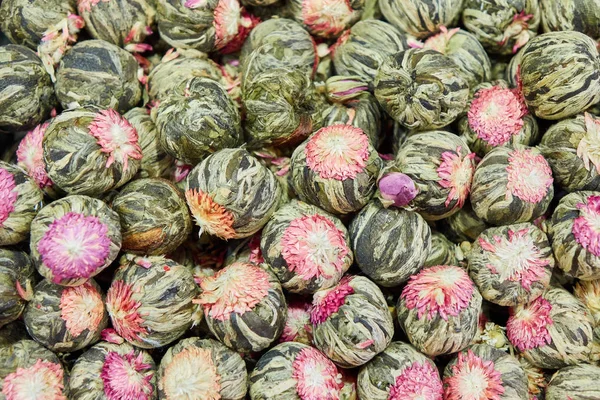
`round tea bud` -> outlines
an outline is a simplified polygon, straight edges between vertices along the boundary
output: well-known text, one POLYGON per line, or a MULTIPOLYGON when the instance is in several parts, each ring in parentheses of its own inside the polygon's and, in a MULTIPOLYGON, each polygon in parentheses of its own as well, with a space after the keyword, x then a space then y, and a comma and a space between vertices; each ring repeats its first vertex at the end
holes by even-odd
POLYGON ((157 375, 159 397, 166 400, 187 399, 206 399, 239 400, 244 399, 247 391, 247 373, 246 366, 241 356, 215 340, 193 337, 182 340, 167 350, 161 361, 157 375))
POLYGON ((327 398, 336 399, 341 399, 342 377, 337 367, 326 357, 320 352, 314 348, 300 343, 290 342, 281 344, 272 348, 261 357, 249 378, 249 392, 251 400, 266 400, 279 399, 294 400, 323 399, 327 398))
POLYGON ((366 277, 347 275, 334 287, 316 292, 314 296, 310 319, 313 326, 313 344, 339 366, 346 368, 351 368, 365 364, 389 345, 394 333, 393 320, 385 299, 379 287, 366 277))
POLYGON ((189 174, 186 181, 186 199, 196 223, 201 229, 201 233, 205 232, 223 239, 237 239, 251 236, 263 227, 278 207, 281 195, 281 188, 272 172, 265 167, 244 149, 223 149, 209 156, 194 168, 189 174))
POLYGON ((585 34, 595 40, 600 40, 600 1, 596 0, 585 1, 577 0, 540 0, 540 5, 542 20, 542 27, 544 32, 557 31, 577 31, 585 34))
POLYGON ((354 217, 350 226, 350 234, 352 245, 356 255, 356 261, 362 272, 379 285, 386 287, 396 287, 407 280, 422 268, 428 256, 431 245, 431 231, 425 220, 418 213, 393 207, 384 208, 379 200, 373 200, 354 217))
POLYGON ((68 193, 95 196, 117 188, 129 181, 137 172, 141 166, 142 153, 136 129, 124 118, 112 109, 100 111, 89 109, 78 109, 64 112, 52 120, 46 131, 42 144, 44 152, 43 156, 48 176, 55 184, 68 193))
POLYGON ((113 108, 122 113, 136 106, 140 101, 142 92, 140 83, 138 79, 138 70, 139 66, 135 58, 128 52, 110 43, 100 40, 88 40, 76 44, 61 60, 56 76, 55 90, 58 99, 64 109, 69 109, 90 106, 95 106, 101 108, 113 108))
POLYGON ((0 46, 0 135, 4 132, 12 133, 12 132, 30 129, 47 119, 55 105, 56 101, 50 75, 46 71, 45 67, 34 51, 19 45, 0 46))
POLYGON ((549 235, 552 240, 552 248, 557 261, 557 266, 570 276, 584 280, 600 279, 600 232, 597 225, 598 218, 600 218, 600 192, 583 191, 570 194, 562 198, 553 213, 549 229, 549 235))
POLYGON ((510 309, 510 316, 506 325, 508 338, 512 344, 530 363, 539 368, 556 369, 569 365, 590 362, 590 355, 593 343, 593 319, 585 305, 567 291, 561 288, 551 288, 542 295, 528 304, 516 306, 510 309))
POLYGON ((151 356, 143 350, 134 347, 127 343, 116 344, 105 342, 101 342, 90 348, 78 358, 72 368, 69 380, 69 386, 70 398, 74 400, 121 399, 157 400, 156 379, 156 366, 151 356))
POLYGON ((479 344, 462 351, 455 356, 445 368, 443 378, 445 398, 452 399, 470 398, 475 399, 494 399, 503 400, 528 398, 528 388, 526 375, 518 360, 513 356, 491 346, 483 344, 479 344))
POLYGON ((198 77, 187 81, 185 88, 181 87, 166 98, 160 100, 155 119, 159 135, 160 144, 165 151, 174 158, 189 164, 196 164, 212 153, 223 148, 230 148, 240 146, 242 139, 242 132, 239 112, 237 107, 223 86, 210 78, 198 77))
POLYGON ((581 190, 600 190, 600 118, 587 113, 557 122, 548 128, 542 139, 539 149, 547 160, 552 169, 553 175, 559 185, 564 189, 570 192, 581 190))
POLYGON ((300 23, 313 35, 324 38, 334 38, 338 36, 345 30, 349 28, 361 18, 364 5, 364 1, 332 0, 290 0, 287 4, 287 11, 294 19, 300 23))
POLYGON ((600 63, 600 57, 594 40, 582 33, 571 31, 546 33, 538 36, 531 40, 524 49, 520 64, 520 74, 522 81, 522 89, 528 107, 537 117, 552 120, 562 119, 582 112, 592 105, 600 101, 600 75, 598 71, 600 63))
POLYGON ((477 166, 473 179, 470 198, 473 209, 479 218, 493 225, 503 225, 521 222, 532 221, 545 213, 554 195, 552 172, 548 163, 537 149, 519 145, 508 147, 497 147, 490 151, 477 166))
POLYGON ((573 293, 588 309, 591 313, 595 323, 595 327, 600 326, 600 280, 594 280, 590 281, 578 281, 574 287, 573 293))
POLYGON ((473 242, 488 226, 484 221, 475 214, 469 201, 467 201, 463 207, 459 211, 443 220, 440 222, 439 226, 444 233, 446 237, 455 243, 460 243, 464 241, 473 242))
POLYGON ((121 259, 106 297, 106 306, 114 328, 121 337, 133 345, 143 348, 152 348, 161 347, 175 341, 191 327, 195 307, 191 301, 198 295, 198 288, 189 269, 161 256, 138 257, 126 254, 121 259))
POLYGON ((24 320, 29 334, 37 341, 54 352, 66 353, 76 351, 95 343, 100 339, 101 331, 108 325, 108 317, 105 309, 102 290, 93 279, 77 287, 67 287, 54 284, 45 279, 37 285, 24 313, 24 320))
POLYGON ((353 262, 353 254, 350 248, 349 237, 347 230, 340 220, 316 207, 297 200, 293 200, 275 212, 263 230, 261 244, 262 254, 266 262, 282 284, 283 288, 293 293, 313 293, 318 290, 331 287, 337 283, 353 262))
POLYGON ((443 127, 453 122, 465 109, 468 103, 469 85, 460 69, 451 58, 434 50, 426 49, 410 49, 398 53, 386 59, 380 66, 375 79, 375 95, 380 104, 392 118, 409 129, 420 130, 430 130, 443 127))
POLYGON ((265 267, 260 267, 253 264, 236 262, 218 271, 214 276, 204 278, 200 284, 202 292, 199 298, 193 302, 202 305, 208 326, 213 335, 227 346, 238 352, 256 352, 266 349, 279 337, 282 332, 286 316, 286 301, 279 282, 275 276, 265 267))
POLYGON ((398 341, 392 343, 381 353, 377 355, 360 369, 357 382, 359 398, 374 400, 402 399, 419 398, 437 400, 441 400, 443 393, 442 382, 435 364, 411 345, 398 341))
POLYGON ((552 377, 546 388, 545 395, 547 400, 578 399, 589 399, 600 398, 600 367, 595 365, 583 364, 565 367, 556 372, 552 377))
POLYGON ((429 267, 439 265, 448 265, 461 266, 463 260, 462 250, 455 244, 450 241, 441 232, 431 232, 431 244, 429 248, 428 256, 424 263, 424 267, 429 267))
POLYGON ((304 301, 295 301, 289 303, 287 309, 287 316, 283 331, 279 339, 280 342, 297 342, 312 346, 313 337, 312 332, 312 325, 310 321, 310 316, 311 304, 304 301))
POLYGON ((475 336, 482 304, 482 297, 464 269, 457 266, 433 266, 422 270, 417 274, 412 276, 402 291, 396 309, 399 322, 411 343, 422 352, 430 357, 457 352, 467 347, 475 336))
POLYGON ((329 212, 336 214, 348 214, 359 210, 368 203, 375 191, 375 183, 383 163, 377 152, 370 142, 368 137, 361 129, 348 125, 339 124, 320 129, 294 151, 291 161, 291 181, 295 192, 301 200, 314 204, 329 212))
POLYGON ((506 81, 497 81, 493 83, 485 83, 477 87, 469 106, 466 115, 460 118, 458 122, 459 131, 469 148, 482 157, 496 147, 518 144, 531 145, 537 142, 539 135, 538 125, 535 118, 529 113, 523 97, 518 89, 511 89, 506 81))
POLYGON ((405 3, 394 0, 380 0, 379 5, 385 19, 405 32, 419 38, 424 38, 436 32, 443 26, 453 26, 459 18, 463 2, 462 0, 409 0, 405 3))
POLYGON ((25 171, 14 165, 0 160, 0 246, 16 244, 26 240, 29 234, 31 222, 39 211, 43 206, 43 194, 33 179, 28 176, 25 171))
POLYGON ((26 305, 26 298, 30 293, 32 286, 36 280, 34 273, 35 270, 27 253, 19 251, 0 248, 0 327, 18 319, 21 315, 26 305))

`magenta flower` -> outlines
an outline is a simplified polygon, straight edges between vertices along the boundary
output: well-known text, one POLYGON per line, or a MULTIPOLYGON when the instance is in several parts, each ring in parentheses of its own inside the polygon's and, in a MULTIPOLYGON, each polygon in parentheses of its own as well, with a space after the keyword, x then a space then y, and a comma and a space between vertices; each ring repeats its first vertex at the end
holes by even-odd
POLYGON ((594 195, 596 196, 589 196, 586 201, 586 204, 581 203, 577 205, 580 215, 575 219, 572 231, 576 240, 583 248, 597 257, 600 257, 600 196, 594 195))
POLYGON ((553 306, 543 297, 538 297, 537 299, 526 305, 517 306, 515 310, 511 309, 511 314, 507 322, 506 328, 507 336, 511 343, 517 347, 519 351, 523 351, 532 349, 546 345, 551 343, 552 339, 547 327, 553 324, 553 322, 550 314, 553 306))
POLYGON ((136 294, 133 290, 132 286, 127 284, 124 281, 118 280, 112 283, 107 293, 106 302, 106 307, 111 319, 113 326, 118 334, 127 341, 135 341, 140 339, 139 334, 146 331, 143 325, 144 321, 138 311, 142 304, 134 298, 136 294))
POLYGON ((354 293, 354 288, 350 285, 352 278, 351 276, 346 276, 335 286, 329 289, 321 290, 315 293, 313 299, 313 305, 311 311, 310 319, 312 324, 319 324, 325 322, 329 316, 337 312, 341 306, 345 304, 346 297, 354 293))
POLYGON ((16 186, 14 178, 12 174, 4 168, 0 168, 0 199, 3 199, 0 202, 0 227, 2 227, 4 222, 8 219, 9 215, 15 210, 15 204, 18 198, 18 194, 16 190, 15 191, 16 186))
POLYGON ((101 372, 101 376, 104 386, 104 392, 108 400, 121 400, 125 399, 148 400, 152 398, 154 388, 151 382, 154 375, 151 365, 143 362, 143 352, 138 352, 137 357, 133 349, 130 353, 123 355, 113 351, 107 352, 101 372))
POLYGON ((138 142, 138 135, 135 128, 115 110, 109 109, 97 113, 94 119, 90 124, 89 129, 90 134, 97 139, 97 144, 101 147, 101 151, 108 155, 106 166, 108 168, 116 161, 123 165, 123 169, 127 171, 128 165, 128 159, 133 159, 140 160, 142 156, 141 148, 138 142))
POLYGON ((510 152, 508 160, 509 164, 506 168, 508 181, 507 188, 507 197, 511 195, 515 196, 524 201, 531 203, 537 203, 544 199, 553 183, 552 172, 548 163, 542 155, 533 153, 532 149, 517 149, 510 152))
POLYGON ((419 191, 414 182, 409 176, 398 172, 393 172, 385 175, 380 179, 378 185, 382 198, 389 201, 392 201, 394 206, 401 207, 408 205, 417 195, 419 191))
POLYGON ((444 379, 445 395, 445 400, 501 400, 505 389, 502 383, 502 377, 500 372, 496 370, 493 361, 486 361, 476 355, 469 349, 466 353, 462 352, 458 354, 458 359, 456 364, 451 367, 452 375, 444 379))
POLYGON ((296 382, 296 389, 299 397, 303 400, 338 400, 340 397, 340 391, 343 386, 341 375, 334 364, 319 351, 311 347, 308 347, 301 350, 296 356, 292 365, 293 371, 292 375, 296 382))
POLYGON ((437 369, 427 362, 413 362, 410 366, 406 367, 396 379, 394 384, 390 386, 388 400, 402 400, 411 399, 434 400, 443 400, 443 387, 437 369))

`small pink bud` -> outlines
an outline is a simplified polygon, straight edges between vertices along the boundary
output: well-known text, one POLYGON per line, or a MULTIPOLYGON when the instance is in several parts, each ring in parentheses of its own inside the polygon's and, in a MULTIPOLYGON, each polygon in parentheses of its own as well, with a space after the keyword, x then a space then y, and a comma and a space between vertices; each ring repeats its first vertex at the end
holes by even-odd
POLYGON ((400 207, 408 205, 416 196, 418 194, 418 190, 415 185, 414 181, 408 176, 404 174, 395 172, 384 175, 378 185, 383 199, 393 201, 393 206, 400 207))

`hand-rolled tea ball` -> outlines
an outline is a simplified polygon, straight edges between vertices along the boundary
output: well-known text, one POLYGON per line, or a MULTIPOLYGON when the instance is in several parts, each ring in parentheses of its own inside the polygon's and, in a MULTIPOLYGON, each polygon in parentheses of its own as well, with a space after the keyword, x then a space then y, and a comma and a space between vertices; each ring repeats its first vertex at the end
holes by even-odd
POLYGON ((460 351, 469 345, 477 332, 479 316, 481 310, 482 298, 475 285, 471 280, 465 270, 457 266, 433 266, 422 270, 417 274, 412 276, 402 291, 396 309, 400 325, 413 345, 423 353, 431 357, 460 351))
POLYGON ((76 195, 63 198, 48 205, 41 210, 31 224, 31 237, 30 246, 32 259, 39 273, 53 283, 68 286, 79 286, 109 266, 117 256, 121 246, 121 234, 118 214, 109 208, 105 203, 100 200, 85 196, 76 195))
POLYGON ((501 400, 528 399, 528 388, 526 375, 518 360, 513 356, 491 346, 483 344, 479 344, 462 351, 455 356, 445 368, 443 378, 445 398, 450 399, 494 399, 501 400))
POLYGON ((350 125, 338 124, 320 129, 307 140, 295 149, 291 161, 291 181, 293 189, 301 200, 314 204, 329 212, 336 214, 348 214, 359 210, 366 205, 374 193, 376 180, 383 163, 367 136, 360 128, 356 128, 350 125))
POLYGON ((24 170, 12 164, 0 160, 0 246, 16 244, 23 241, 28 237, 31 223, 34 218, 43 205, 43 194, 33 179, 28 176, 24 170))
POLYGON ((544 32, 557 31, 577 31, 585 34, 595 40, 600 40, 600 2, 597 0, 584 1, 578 0, 540 0, 540 5, 542 21, 542 27, 544 32))
POLYGON ((597 222, 600 217, 600 192, 583 191, 572 193, 563 197, 554 211, 549 228, 549 235, 552 240, 552 246, 558 267, 570 276, 584 280, 600 279, 600 231, 597 222))
POLYGON ((461 266, 464 259, 464 255, 460 247, 455 244, 448 239, 441 232, 432 232, 431 235, 431 246, 430 244, 428 255, 424 263, 424 267, 429 267, 439 265, 450 265, 461 266))
POLYGON ((165 98, 161 99, 156 114, 155 122, 159 133, 159 142, 163 149, 174 158, 189 164, 196 164, 203 160, 206 156, 220 149, 236 147, 242 143, 242 130, 238 108, 225 89, 220 83, 208 78, 198 77, 192 79, 165 98))
POLYGON ((251 400, 274 400, 278 399, 295 400, 324 399, 341 399, 342 377, 336 365, 315 348, 296 342, 278 344, 263 355, 250 375, 249 380, 249 394, 251 400))
POLYGON ((555 262, 551 246, 545 233, 530 223, 523 223, 494 228, 490 228, 484 231, 474 243, 468 256, 470 276, 476 284, 483 298, 493 303, 503 306, 514 306, 518 304, 526 304, 538 297, 548 288, 555 262))
POLYGON ((209 156, 194 168, 189 174, 186 181, 186 200, 197 225, 205 232, 223 239, 237 239, 251 236, 262 228, 279 206, 281 194, 281 188, 272 172, 262 165, 258 160, 243 149, 223 149, 209 156))
POLYGON ((192 301, 198 294, 198 289, 190 269, 161 256, 138 257, 126 253, 121 259, 106 297, 106 306, 114 328, 121 337, 137 347, 146 348, 154 348, 164 346, 176 340, 188 330, 192 324, 192 317, 196 310, 192 301))
POLYGON ((546 388, 545 395, 547 400, 580 399, 589 399, 600 398, 600 366, 585 364, 580 365, 570 366, 562 368, 553 375, 546 388))
POLYGON ((593 343, 593 319, 585 305, 567 291, 561 288, 551 288, 542 295, 528 304, 516 306, 510 309, 510 316, 506 325, 508 339, 522 354, 530 363, 539 368, 556 369, 569 365, 590 362, 590 354, 593 343))
POLYGON ((124 118, 112 109, 98 111, 94 109, 78 109, 64 112, 52 120, 46 131, 42 144, 44 152, 44 160, 48 177, 61 189, 70 194, 79 194, 95 196, 117 188, 129 181, 137 172, 141 165, 142 153, 136 129, 124 118))
POLYGON ((403 2, 392 0, 380 0, 379 6, 385 19, 405 32, 414 36, 420 39, 429 36, 437 31, 443 26, 450 27, 455 25, 459 18, 462 8, 463 0, 410 0, 403 2))
POLYGON ((337 37, 345 30, 349 28, 361 18, 362 12, 364 5, 364 1, 330 0, 325 1, 319 0, 290 0, 287 4, 287 12, 294 19, 300 23, 313 35, 328 39, 337 37))
POLYGON ((20 251, 0 248, 0 327, 18 319, 25 308, 27 298, 36 280, 34 273, 35 270, 27 253, 20 251))
POLYGON ((50 75, 46 71, 45 67, 34 51, 19 45, 0 46, 0 133, 5 132, 10 133, 30 129, 47 119, 55 105, 56 100, 50 75))
POLYGON ((298 342, 311 346, 313 338, 312 331, 312 326, 310 319, 311 304, 304 301, 293 301, 288 304, 287 311, 287 316, 283 330, 283 331, 279 339, 280 342, 298 342))
POLYGON ((381 353, 377 355, 360 369, 357 382, 359 399, 379 400, 423 398, 429 400, 441 400, 443 395, 442 383, 436 366, 432 361, 409 344, 398 341, 392 343, 381 353))
POLYGON ((574 287, 573 293, 588 309, 590 311, 595 323, 594 326, 599 328, 600 324, 600 280, 593 280, 591 281, 578 281, 574 287))
POLYGON ((523 93, 528 107, 537 117, 552 120, 562 119, 582 112, 594 104, 600 101, 600 76, 598 72, 600 56, 597 49, 597 43, 592 39, 584 34, 573 31, 562 31, 542 34, 531 40, 523 50, 520 65, 520 72, 523 93))
POLYGON ((143 350, 134 347, 127 343, 117 344, 106 342, 100 342, 85 352, 75 361, 69 379, 69 398, 74 400, 121 399, 154 400, 158 399, 156 385, 156 366, 151 356, 143 350))
POLYGON ((500 146, 517 144, 532 145, 537 142, 539 134, 538 124, 533 116, 529 113, 523 97, 518 89, 511 89, 506 81, 497 81, 493 83, 485 83, 477 87, 467 111, 466 115, 460 118, 458 123, 459 131, 469 148, 482 157, 494 148, 500 146))
POLYGON ((348 232, 342 222, 337 218, 312 205, 297 200, 293 200, 275 212, 263 230, 261 242, 261 249, 264 259, 281 283, 283 288, 293 293, 313 293, 318 290, 331 287, 337 283, 353 262, 353 254, 350 245, 348 232))
POLYGON ((478 165, 473 176, 470 198, 473 209, 478 217, 493 225, 502 225, 532 221, 545 213, 554 195, 552 172, 548 163, 538 149, 516 144, 509 147, 496 147, 487 154, 478 165))
POLYGON ((561 187, 570 192, 581 190, 600 190, 600 118, 587 113, 557 122, 548 128, 539 146, 540 150, 551 166, 554 178, 561 187))
POLYGON ((203 279, 200 284, 202 293, 195 303, 202 305, 208 326, 213 335, 227 346, 238 352, 257 352, 267 348, 279 337, 282 332, 286 317, 286 301, 279 282, 273 273, 268 270, 266 265, 257 266, 253 264, 235 262, 218 271, 214 276, 203 279))
POLYGON ((447 238, 456 243, 466 241, 473 242, 488 226, 484 221, 475 214, 469 201, 467 201, 463 207, 459 211, 443 220, 439 222, 439 227, 447 238))
POLYGON ((16 320, 1 327, 0 328, 0 347, 5 347, 13 344, 21 340, 30 339, 27 333, 24 323, 20 320, 16 320))
POLYGON ((443 127, 453 122, 465 109, 468 103, 469 91, 469 86, 461 70, 451 58, 432 49, 410 49, 398 53, 386 59, 379 68, 375 80, 375 94, 380 104, 392 118, 407 128, 417 130, 430 130, 443 127))
POLYGON ((139 66, 135 58, 128 52, 110 43, 100 40, 86 40, 75 45, 61 60, 56 76, 55 90, 58 99, 64 109, 70 109, 91 106, 102 108, 113 108, 122 113, 134 107, 139 103, 142 93, 141 86, 138 80, 138 70, 139 66))
POLYGON ((349 231, 358 266, 368 277, 378 284, 385 287, 396 287, 407 280, 422 268, 428 256, 431 245, 431 231, 426 221, 418 214, 411 211, 395 208, 384 208, 380 201, 374 199, 353 218, 349 231))
POLYGON ((392 317, 386 301, 379 287, 366 277, 346 275, 336 286, 316 292, 313 297, 313 306, 310 317, 313 328, 313 344, 340 367, 351 368, 365 364, 389 345, 394 333, 394 327, 392 317))

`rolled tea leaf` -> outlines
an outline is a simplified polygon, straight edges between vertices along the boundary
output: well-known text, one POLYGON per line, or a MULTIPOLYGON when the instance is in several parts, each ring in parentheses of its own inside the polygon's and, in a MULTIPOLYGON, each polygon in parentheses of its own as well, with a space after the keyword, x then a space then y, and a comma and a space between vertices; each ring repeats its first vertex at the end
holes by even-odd
POLYGON ((558 400, 568 398, 592 399, 600 396, 600 366, 585 364, 580 365, 570 366, 562 368, 555 373, 550 380, 546 389, 546 400, 558 400))
POLYGON ((454 242, 459 244, 464 241, 473 242, 488 226, 482 219, 478 217, 472 209, 471 203, 467 201, 463 207, 456 213, 440 221, 439 227, 447 238, 454 242))
POLYGON ((600 39, 600 2, 597 0, 588 1, 574 0, 540 0, 540 5, 542 20, 542 27, 544 32, 557 31, 575 31, 582 32, 596 41, 600 39))
POLYGON ((5 249, 0 249, 0 327, 4 326, 17 319, 21 316, 36 279, 34 272, 35 270, 27 253, 20 251, 5 249))
POLYGON ((424 267, 429 267, 437 265, 448 265, 461 266, 463 261, 464 256, 462 250, 455 244, 448 239, 441 232, 431 232, 431 242, 427 259, 425 260, 424 267))
POLYGON ((439 30, 441 26, 452 27, 458 21, 462 8, 463 0, 409 0, 405 3, 394 0, 380 0, 379 5, 382 13, 385 19, 405 32, 419 38, 423 38, 431 35, 439 30))

